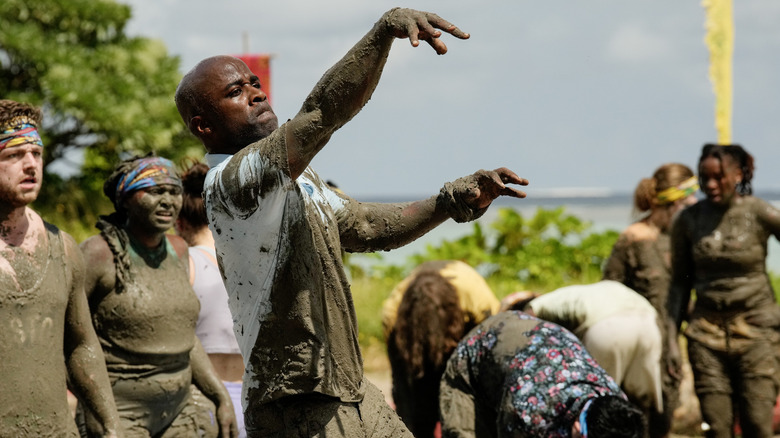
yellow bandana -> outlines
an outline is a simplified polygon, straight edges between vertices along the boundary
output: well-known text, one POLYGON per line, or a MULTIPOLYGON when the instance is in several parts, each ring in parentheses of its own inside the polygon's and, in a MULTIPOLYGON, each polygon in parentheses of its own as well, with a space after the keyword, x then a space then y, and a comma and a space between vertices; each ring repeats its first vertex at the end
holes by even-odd
POLYGON ((657 194, 657 199, 660 205, 671 203, 687 197, 699 190, 699 186, 697 178, 693 176, 674 187, 668 188, 657 194))

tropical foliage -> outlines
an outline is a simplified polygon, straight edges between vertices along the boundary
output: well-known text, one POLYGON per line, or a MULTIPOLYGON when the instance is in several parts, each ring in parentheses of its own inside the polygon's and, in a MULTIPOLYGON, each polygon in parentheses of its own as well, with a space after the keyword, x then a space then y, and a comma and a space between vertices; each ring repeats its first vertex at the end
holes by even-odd
POLYGON ((124 29, 132 13, 128 6, 105 0, 3 0, 0 4, 0 97, 42 106, 45 117, 42 132, 45 144, 45 163, 70 164, 74 169, 72 178, 62 178, 47 169, 43 190, 35 207, 47 217, 59 219, 65 228, 78 235, 85 224, 90 229, 96 216, 110 207, 102 194, 102 182, 117 162, 126 155, 153 152, 176 160, 182 156, 202 154, 201 149, 186 131, 173 102, 172 96, 180 78, 178 57, 169 56, 162 42, 146 38, 126 36, 124 29))
POLYGON ((359 323, 364 344, 382 336, 379 318, 382 301, 397 283, 414 267, 427 260, 462 260, 483 274, 499 298, 518 290, 546 292, 568 284, 584 284, 598 281, 601 277, 601 269, 618 237, 618 232, 611 230, 599 233, 591 231, 591 224, 565 212, 563 206, 555 209, 538 209, 533 217, 527 218, 517 211, 507 208, 499 210, 497 219, 486 230, 477 222, 472 225, 472 232, 456 240, 443 242, 437 246, 429 245, 423 253, 412 255, 404 266, 383 263, 381 256, 371 255, 367 261, 357 254, 348 258, 353 278, 353 292, 358 309, 359 323))

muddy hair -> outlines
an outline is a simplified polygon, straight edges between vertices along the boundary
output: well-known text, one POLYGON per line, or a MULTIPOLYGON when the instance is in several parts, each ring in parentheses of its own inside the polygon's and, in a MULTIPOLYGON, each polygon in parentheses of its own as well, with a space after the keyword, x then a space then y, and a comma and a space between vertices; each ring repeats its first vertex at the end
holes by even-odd
POLYGON ((204 163, 197 161, 191 161, 185 168, 181 174, 183 189, 183 202, 179 218, 185 220, 191 227, 198 228, 206 227, 208 223, 204 201, 202 196, 204 183, 209 167, 204 163))
POLYGON ((587 413, 587 424, 588 436, 603 438, 643 438, 645 429, 645 420, 641 411, 630 402, 619 396, 608 395, 595 398, 587 413))
POLYGON ((406 368, 407 375, 414 379, 419 379, 432 370, 436 370, 440 377, 449 356, 465 333, 464 315, 459 303, 459 299, 455 289, 444 277, 434 272, 423 272, 417 276, 407 289, 397 311, 397 317, 392 340, 406 368))
POLYGON ((7 125, 13 119, 17 117, 24 116, 29 118, 34 122, 37 127, 40 127, 43 119, 42 111, 38 108, 30 104, 15 101, 6 99, 2 99, 0 102, 0 126, 7 125))
POLYGON ((737 192, 742 195, 751 195, 753 191, 751 182, 754 175, 754 158, 739 144, 716 144, 708 143, 703 146, 701 155, 699 161, 699 166, 706 159, 712 157, 718 159, 723 164, 723 158, 727 157, 742 171, 742 180, 736 186, 737 192))
POLYGON ((694 172, 686 165, 679 163, 667 163, 657 168, 652 177, 642 179, 637 186, 634 193, 634 212, 643 213, 648 211, 658 204, 657 195, 664 190, 677 186, 686 180, 694 176, 694 172))
POLYGON ((122 204, 122 199, 116 199, 116 187, 120 178, 135 167, 135 160, 153 156, 153 152, 143 156, 134 156, 119 163, 113 172, 104 183, 103 192, 115 206, 115 211, 107 216, 100 216, 96 226, 100 230, 100 234, 106 242, 113 255, 116 274, 116 284, 115 289, 117 293, 124 291, 126 282, 130 279, 129 272, 131 264, 129 250, 129 237, 125 229, 127 221, 127 215, 122 204))

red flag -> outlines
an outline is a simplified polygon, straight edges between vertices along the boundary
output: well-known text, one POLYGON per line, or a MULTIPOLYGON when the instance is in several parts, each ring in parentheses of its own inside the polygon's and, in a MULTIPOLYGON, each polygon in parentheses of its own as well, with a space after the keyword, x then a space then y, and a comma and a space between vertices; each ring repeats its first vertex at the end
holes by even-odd
POLYGON ((268 97, 269 103, 272 103, 271 95, 270 66, 270 55, 266 54, 244 54, 235 56, 245 62, 249 68, 259 79, 263 91, 266 95, 268 97))

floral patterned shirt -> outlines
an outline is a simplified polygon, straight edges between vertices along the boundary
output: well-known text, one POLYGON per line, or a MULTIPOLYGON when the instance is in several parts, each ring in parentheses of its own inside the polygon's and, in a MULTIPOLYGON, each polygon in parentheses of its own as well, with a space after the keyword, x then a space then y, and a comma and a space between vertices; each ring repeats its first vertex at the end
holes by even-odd
POLYGON ((574 335, 562 327, 518 311, 501 313, 488 319, 473 330, 462 340, 448 362, 441 389, 442 428, 444 437, 478 436, 569 437, 574 423, 584 404, 590 398, 608 395, 625 396, 612 378, 600 367, 574 335))

